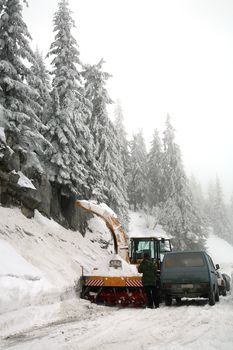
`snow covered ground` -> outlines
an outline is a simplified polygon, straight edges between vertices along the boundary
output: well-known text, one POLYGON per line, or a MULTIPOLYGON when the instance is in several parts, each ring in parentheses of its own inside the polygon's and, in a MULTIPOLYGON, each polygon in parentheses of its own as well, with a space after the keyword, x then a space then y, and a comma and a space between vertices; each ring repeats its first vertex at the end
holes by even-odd
POLYGON ((70 305, 72 297, 74 305, 78 304, 74 287, 82 272, 82 265, 85 273, 89 273, 101 262, 109 257, 110 252, 113 248, 111 243, 108 249, 101 249, 98 239, 111 240, 110 232, 99 218, 92 219, 89 226, 91 230, 95 229, 95 234, 89 232, 84 239, 80 233, 67 230, 53 221, 46 218, 36 212, 34 219, 28 219, 22 215, 18 208, 8 209, 0 206, 0 216, 1 220, 0 229, 0 336, 5 336, 9 334, 29 327, 59 320, 67 316, 63 306, 69 301, 68 309, 73 309, 70 305), (45 305, 50 305, 47 310, 45 305), (44 306, 39 310, 40 305, 44 306))
MULTIPOLYGON (((209 306, 205 300, 193 301, 188 300, 183 302, 181 306, 174 305, 170 307, 161 305, 160 309, 125 309, 104 307, 95 305, 80 299, 75 291, 75 285, 82 271, 82 265, 89 274, 97 266, 103 269, 105 263, 111 256, 114 247, 110 243, 107 250, 100 247, 100 243, 105 244, 111 242, 111 237, 106 227, 100 219, 96 218, 90 221, 90 230, 84 239, 80 233, 64 229, 53 221, 45 218, 37 212, 33 219, 26 219, 17 208, 9 209, 0 206, 0 348, 24 350, 69 349, 83 350, 98 349, 122 350, 141 349, 153 350, 158 349, 198 349, 202 347, 208 350, 213 349, 228 350, 233 349, 233 296, 220 297, 220 302, 213 307, 209 306)), ((215 263, 219 263, 222 271, 231 274, 233 270, 233 247, 221 239, 211 236, 208 240, 208 250, 215 263)), ((153 230, 153 220, 140 213, 131 213, 130 235, 153 234, 160 236, 166 235, 160 227, 153 230)))

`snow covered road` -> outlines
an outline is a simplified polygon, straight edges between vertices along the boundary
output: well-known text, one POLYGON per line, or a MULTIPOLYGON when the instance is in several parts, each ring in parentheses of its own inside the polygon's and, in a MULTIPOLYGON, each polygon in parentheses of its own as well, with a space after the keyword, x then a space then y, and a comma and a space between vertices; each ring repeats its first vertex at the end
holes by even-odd
POLYGON ((192 350, 197 349, 214 350, 232 350, 233 346, 233 297, 230 295, 224 298, 220 296, 220 302, 211 308, 205 300, 193 301, 184 301, 179 306, 174 303, 170 308, 163 305, 158 310, 144 309, 118 309, 99 306, 88 304, 86 318, 81 320, 71 319, 67 319, 65 323, 61 324, 55 323, 46 327, 35 329, 25 333, 20 333, 13 335, 2 341, 2 349, 23 350, 49 350, 53 349, 60 350, 117 350, 121 349, 126 350, 153 350, 157 349, 170 350, 188 349, 192 350))
MULTIPOLYGON (((122 309, 99 306, 80 299, 75 291, 75 282, 80 275, 82 266, 89 270, 96 266, 97 261, 104 263, 109 254, 107 250, 101 248, 99 242, 103 237, 108 241, 109 231, 93 218, 89 224, 91 230, 86 234, 85 238, 77 232, 66 230, 54 222, 43 217, 37 211, 34 218, 30 220, 25 218, 17 208, 11 209, 0 207, 1 224, 0 229, 0 349, 25 350, 135 350, 143 349, 150 350, 160 349, 165 350, 181 349, 190 350, 233 350, 233 294, 226 297, 220 297, 220 302, 211 307, 206 301, 185 301, 179 306, 174 303, 171 307, 167 307, 163 304, 157 310, 145 309, 122 309)), ((215 263, 220 263, 221 271, 233 276, 233 248, 230 244, 212 234, 208 239, 208 250, 215 263)), ((142 232, 151 236, 152 229, 146 226, 144 216, 133 213, 131 217, 131 232, 136 234, 142 232)))

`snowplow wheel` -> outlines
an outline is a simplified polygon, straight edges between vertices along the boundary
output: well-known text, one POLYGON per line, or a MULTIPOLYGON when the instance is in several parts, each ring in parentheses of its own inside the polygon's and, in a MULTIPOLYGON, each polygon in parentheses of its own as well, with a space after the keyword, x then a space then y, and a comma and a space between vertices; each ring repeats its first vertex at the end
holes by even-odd
POLYGON ((209 305, 213 306, 214 304, 215 306, 215 292, 213 289, 211 292, 210 290, 209 299, 209 305))
POLYGON ((167 306, 171 306, 172 302, 172 297, 167 295, 165 297, 165 305, 167 306))

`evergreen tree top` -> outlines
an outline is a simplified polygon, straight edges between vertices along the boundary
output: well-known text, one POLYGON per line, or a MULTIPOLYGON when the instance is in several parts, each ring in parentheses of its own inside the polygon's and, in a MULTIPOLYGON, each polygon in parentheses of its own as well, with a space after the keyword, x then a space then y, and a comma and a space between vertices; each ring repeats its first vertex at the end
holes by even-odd
POLYGON ((165 125, 166 123, 166 128, 164 132, 164 146, 165 148, 171 146, 171 145, 176 146, 175 141, 175 130, 171 123, 171 118, 168 114, 165 125))
POLYGON ((151 147, 149 153, 149 154, 154 155, 152 154, 156 153, 163 151, 161 149, 162 147, 158 129, 155 129, 153 135, 151 143, 151 147))
POLYGON ((48 90, 49 88, 50 90, 50 79, 49 72, 47 69, 44 61, 42 51, 41 53, 37 47, 34 54, 35 54, 35 56, 36 64, 31 68, 34 74, 35 73, 40 78, 48 90))
MULTIPOLYGON (((28 70, 21 60, 21 59, 25 59, 32 63, 34 62, 34 55, 29 45, 29 40, 32 39, 30 34, 29 34, 27 26, 23 20, 22 13, 22 9, 21 0, 9 0, 7 1, 2 1, 1 5, 0 20, 0 47, 1 51, 0 58, 2 60, 10 61, 13 66, 17 66, 20 71, 22 75, 29 72, 28 70)), ((23 1, 23 2, 27 4, 27 1, 23 1)))
POLYGON ((87 64, 83 67, 85 68, 82 74, 86 82, 85 85, 86 96, 90 101, 97 100, 99 97, 103 103, 106 104, 110 104, 113 102, 109 96, 108 91, 107 93, 106 84, 107 80, 111 77, 111 74, 107 73, 108 72, 103 71, 102 67, 105 62, 104 63, 103 57, 98 63, 94 65, 87 64))
POLYGON ((121 104, 119 100, 117 100, 115 105, 114 114, 115 119, 114 121, 114 125, 118 134, 121 139, 122 142, 121 142, 123 146, 127 148, 128 143, 127 138, 127 134, 125 130, 124 123, 124 118, 121 104))
POLYGON ((40 107, 36 100, 38 95, 37 91, 28 84, 27 85, 27 80, 31 72, 26 62, 24 61, 34 64, 35 60, 34 54, 29 45, 29 41, 31 37, 28 31, 27 26, 23 20, 21 0, 9 0, 1 3, 2 7, 2 10, 0 14, 0 85, 1 89, 0 94, 0 100, 4 107, 12 112, 9 118, 12 119, 14 127, 16 127, 18 131, 27 125, 27 126, 32 125, 38 127, 40 126, 40 121, 35 111, 37 111, 40 107))
POLYGON ((71 12, 68 7, 68 1, 64 0, 61 0, 58 5, 58 9, 54 16, 54 31, 57 32, 55 36, 55 41, 51 44, 49 54, 48 52, 47 57, 54 56, 54 57, 51 63, 54 67, 52 73, 53 77, 52 86, 57 89, 61 106, 66 106, 69 100, 79 99, 79 96, 82 84, 81 76, 78 70, 78 64, 81 68, 81 62, 79 56, 78 46, 76 41, 71 32, 75 25, 74 21, 71 16, 71 12))

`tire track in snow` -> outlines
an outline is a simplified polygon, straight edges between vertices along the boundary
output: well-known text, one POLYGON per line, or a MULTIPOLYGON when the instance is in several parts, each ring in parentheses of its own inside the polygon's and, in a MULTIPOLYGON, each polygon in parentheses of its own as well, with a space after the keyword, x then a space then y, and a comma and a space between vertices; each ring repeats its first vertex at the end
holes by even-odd
POLYGON ((155 350, 159 349, 168 350, 194 350, 202 348, 206 350, 232 350, 233 346, 233 300, 231 295, 225 298, 221 297, 219 302, 213 308, 207 304, 199 303, 192 303, 188 304, 184 303, 180 306, 172 305, 170 308, 163 305, 158 309, 153 310, 149 309, 113 309, 105 308, 101 316, 98 312, 85 320, 59 325, 35 332, 31 336, 26 334, 26 338, 22 338, 20 343, 8 344, 12 350, 48 350, 52 349, 61 350, 119 350, 119 348, 125 350, 155 350))

